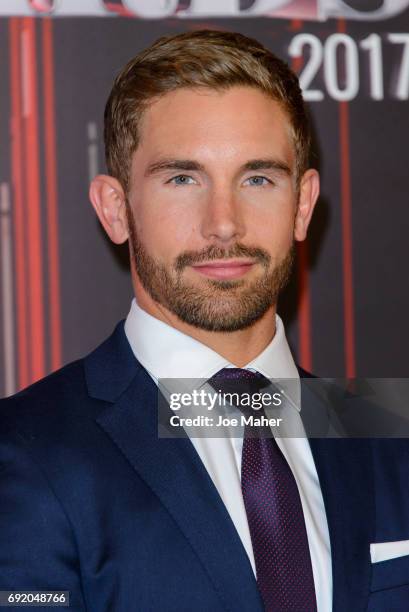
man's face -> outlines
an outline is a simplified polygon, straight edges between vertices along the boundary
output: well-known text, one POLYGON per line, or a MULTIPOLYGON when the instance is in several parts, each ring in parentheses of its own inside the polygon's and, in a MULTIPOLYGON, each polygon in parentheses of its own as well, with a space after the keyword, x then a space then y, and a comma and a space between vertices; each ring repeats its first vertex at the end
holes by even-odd
POLYGON ((235 87, 225 91, 183 89, 167 94, 150 106, 142 119, 140 143, 132 159, 128 217, 131 250, 136 281, 136 296, 141 290, 188 324, 210 331, 233 331, 246 328, 259 319, 275 304, 279 292, 287 280, 292 265, 294 222, 297 205, 294 152, 289 120, 279 104, 255 88, 235 87))

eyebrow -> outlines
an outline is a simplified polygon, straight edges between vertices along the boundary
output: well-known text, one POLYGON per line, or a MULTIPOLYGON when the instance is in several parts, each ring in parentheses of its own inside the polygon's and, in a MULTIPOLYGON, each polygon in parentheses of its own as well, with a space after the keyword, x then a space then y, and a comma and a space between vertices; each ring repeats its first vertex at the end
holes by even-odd
POLYGON ((149 176, 164 170, 193 171, 204 171, 204 166, 201 164, 193 160, 173 159, 164 159, 153 163, 148 166, 145 172, 145 176, 149 176))
MULTIPOLYGON (((165 170, 186 171, 205 171, 204 166, 195 160, 181 159, 164 159, 153 163, 148 166, 145 172, 145 177, 147 177, 165 170)), ((239 172, 265 170, 271 170, 282 173, 288 176, 292 176, 292 171, 289 165, 281 160, 270 158, 264 159, 254 159, 247 162, 240 167, 239 172)))
POLYGON ((273 159, 267 158, 269 159, 257 159, 251 160, 245 163, 241 168, 242 171, 272 170, 291 176, 292 175, 292 171, 289 165, 281 160, 273 159))

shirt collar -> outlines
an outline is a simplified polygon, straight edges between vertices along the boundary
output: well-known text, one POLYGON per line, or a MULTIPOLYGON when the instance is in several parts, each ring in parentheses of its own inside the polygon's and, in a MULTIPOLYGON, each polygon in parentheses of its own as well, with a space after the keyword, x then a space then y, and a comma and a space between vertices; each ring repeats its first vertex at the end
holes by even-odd
MULTIPOLYGON (((201 380, 207 380, 223 368, 236 367, 215 351, 188 335, 149 314, 139 306, 134 297, 125 324, 125 333, 136 358, 156 382, 160 379, 192 379, 192 385, 201 380)), ((244 367, 250 370, 256 370, 270 379, 286 379, 299 380, 299 375, 292 356, 285 334, 283 322, 276 313, 276 331, 274 337, 265 349, 254 359, 244 367)), ((288 388, 288 395, 293 398, 295 405, 299 407, 298 394, 294 394, 288 388)))
POLYGON ((221 369, 230 365, 226 359, 205 345, 164 322, 149 314, 139 306, 134 297, 125 324, 125 332, 132 349, 137 359, 156 381, 161 378, 198 379, 208 379, 221 369))

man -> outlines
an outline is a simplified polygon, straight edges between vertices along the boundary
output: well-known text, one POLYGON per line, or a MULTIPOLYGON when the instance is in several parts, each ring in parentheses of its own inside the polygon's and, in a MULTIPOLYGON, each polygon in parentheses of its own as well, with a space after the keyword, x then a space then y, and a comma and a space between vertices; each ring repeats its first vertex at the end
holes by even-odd
MULTIPOLYGON (((1 450, 0 588, 4 590, 69 590, 71 610, 81 611, 287 611, 408 610, 409 590, 409 499, 407 481, 408 446, 405 441, 331 440, 301 438, 202 437, 158 438, 157 385, 160 379, 203 379, 216 389, 232 378, 264 384, 265 379, 297 379, 306 374, 295 367, 276 308, 278 295, 290 273, 295 240, 304 240, 319 192, 319 174, 308 166, 309 128, 297 79, 284 63, 255 41, 233 33, 199 31, 162 39, 130 61, 116 79, 105 111, 105 139, 108 174, 95 177, 89 195, 100 221, 114 243, 129 241, 134 298, 128 317, 102 345, 84 359, 73 363, 2 403, 1 450)), ((301 415, 312 404, 302 398, 301 415)), ((289 405, 287 409, 301 422, 300 413, 289 405)))

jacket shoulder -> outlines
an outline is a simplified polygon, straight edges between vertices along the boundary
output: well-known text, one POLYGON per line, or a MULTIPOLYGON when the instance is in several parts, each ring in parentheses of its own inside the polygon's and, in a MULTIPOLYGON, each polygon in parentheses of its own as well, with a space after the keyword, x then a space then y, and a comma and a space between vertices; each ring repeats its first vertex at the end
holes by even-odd
POLYGON ((96 415, 99 411, 103 402, 95 400, 89 397, 85 374, 84 359, 80 359, 66 365, 15 394, 9 397, 0 400, 0 428, 1 432, 47 430, 74 418, 88 418, 96 415))

